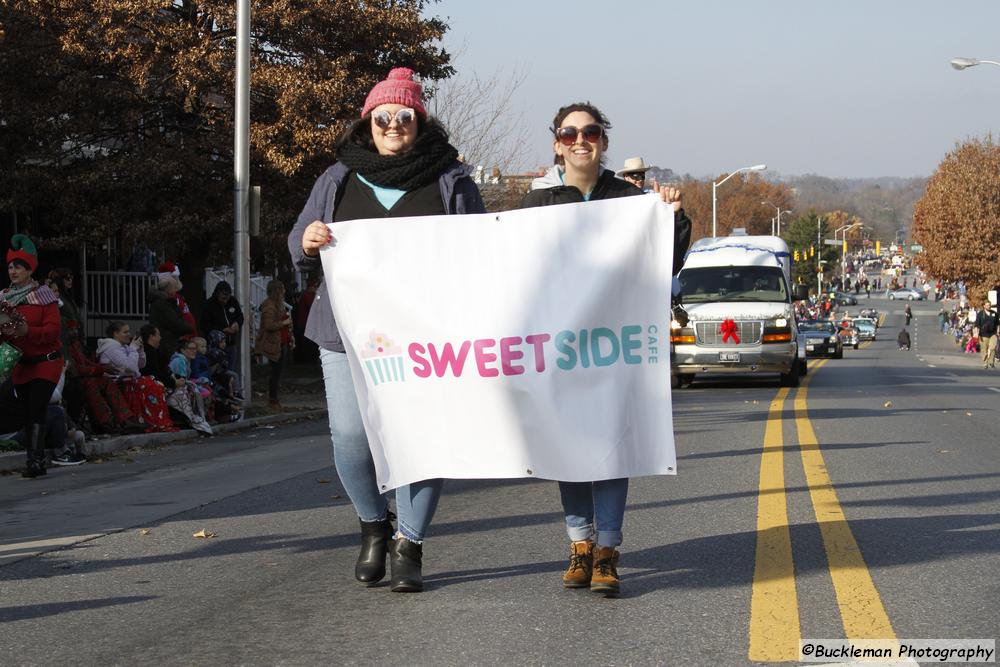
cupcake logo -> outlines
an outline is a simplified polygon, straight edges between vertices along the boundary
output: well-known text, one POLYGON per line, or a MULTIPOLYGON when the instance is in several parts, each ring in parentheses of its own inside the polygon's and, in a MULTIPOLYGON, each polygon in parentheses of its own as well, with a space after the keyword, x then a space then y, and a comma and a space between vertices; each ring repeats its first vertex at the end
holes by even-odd
POLYGON ((360 354, 366 369, 372 382, 376 386, 384 382, 405 381, 405 376, 402 349, 397 345, 385 334, 372 330, 369 334, 368 340, 363 344, 360 354))

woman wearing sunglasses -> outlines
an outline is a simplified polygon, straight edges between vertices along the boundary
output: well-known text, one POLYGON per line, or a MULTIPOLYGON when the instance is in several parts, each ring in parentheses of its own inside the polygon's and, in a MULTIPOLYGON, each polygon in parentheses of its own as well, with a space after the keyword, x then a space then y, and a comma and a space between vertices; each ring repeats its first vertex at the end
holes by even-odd
MULTIPOLYGON (((522 207, 540 206, 590 201, 643 194, 638 187, 616 177, 604 164, 609 141, 607 131, 612 126, 601 111, 589 103, 574 103, 559 109, 550 128, 554 135, 555 164, 544 176, 532 182, 532 190, 523 200, 522 207)), ((586 482, 558 482, 567 531, 571 543, 569 567, 563 576, 564 587, 572 588, 589 588, 610 597, 619 596, 620 584, 617 569, 628 486, 628 478, 586 482)), ((673 273, 681 266, 690 241, 691 222, 681 207, 681 194, 679 190, 661 185, 653 181, 653 190, 665 203, 673 208, 675 219, 673 273)))
MULTIPOLYGON (((440 122, 428 117, 422 101, 422 88, 408 68, 396 68, 369 92, 360 118, 347 129, 337 144, 337 162, 319 178, 287 241, 294 264, 306 272, 321 269, 319 250, 333 239, 327 224, 355 219, 486 212, 480 195, 440 122)), ((353 387, 344 346, 324 287, 320 286, 306 323, 305 336, 319 345, 325 384, 335 465, 341 481, 360 518, 362 543, 354 574, 359 581, 371 587, 385 576, 387 550, 389 554, 391 590, 398 592, 422 591, 422 542, 440 496, 442 479, 426 480, 395 489, 399 531, 394 533, 387 501, 376 485, 375 471, 353 387)))

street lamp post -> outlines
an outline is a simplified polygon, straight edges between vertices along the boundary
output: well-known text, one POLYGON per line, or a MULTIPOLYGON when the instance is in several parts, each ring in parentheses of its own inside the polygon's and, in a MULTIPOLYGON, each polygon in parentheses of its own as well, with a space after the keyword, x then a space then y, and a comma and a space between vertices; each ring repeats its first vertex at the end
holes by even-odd
POLYGON ((846 248, 844 247, 846 244, 846 234, 852 229, 859 226, 864 227, 865 225, 860 222, 857 222, 846 225, 844 225, 834 231, 834 239, 836 242, 838 233, 843 230, 844 234, 842 241, 842 263, 841 284, 843 289, 847 289, 844 287, 846 279, 846 248))
MULTIPOLYGON (((235 294, 238 302, 249 313, 250 306, 249 209, 249 106, 250 46, 250 0, 239 0, 237 6, 237 42, 235 84, 234 183, 234 270, 235 294)), ((239 356, 238 361, 242 395, 248 399, 252 397, 250 373, 250 345, 249 326, 241 326, 239 333, 239 356)))
POLYGON ((982 64, 991 64, 1000 66, 1000 62, 991 60, 986 60, 970 58, 954 58, 949 62, 953 68, 957 70, 964 70, 964 69, 982 64))
POLYGON ((712 238, 716 237, 717 233, 717 200, 716 191, 718 186, 720 186, 733 176, 740 173, 750 171, 762 171, 766 169, 765 163, 753 166, 740 168, 732 172, 719 182, 713 182, 712 189, 712 238))
POLYGON ((822 220, 821 216, 817 216, 817 233, 816 254, 818 271, 817 272, 817 298, 823 293, 822 284, 822 262, 822 251, 823 245, 821 235, 822 220))
POLYGON ((782 210, 780 206, 774 204, 766 200, 761 202, 762 205, 774 206, 776 209, 776 217, 772 219, 772 236, 780 236, 780 218, 782 214, 793 212, 789 210, 782 210), (776 223, 776 230, 775 227, 775 221, 776 223))

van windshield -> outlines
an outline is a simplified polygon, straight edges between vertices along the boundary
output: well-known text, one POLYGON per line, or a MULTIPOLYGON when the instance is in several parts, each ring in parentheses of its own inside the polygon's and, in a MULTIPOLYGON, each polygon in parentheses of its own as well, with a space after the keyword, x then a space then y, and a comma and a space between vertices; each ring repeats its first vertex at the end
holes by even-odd
POLYGON ((789 302, 787 286, 782 270, 777 267, 755 266, 731 266, 729 267, 710 267, 683 269, 678 276, 684 303, 723 302, 733 301, 750 302, 789 302))

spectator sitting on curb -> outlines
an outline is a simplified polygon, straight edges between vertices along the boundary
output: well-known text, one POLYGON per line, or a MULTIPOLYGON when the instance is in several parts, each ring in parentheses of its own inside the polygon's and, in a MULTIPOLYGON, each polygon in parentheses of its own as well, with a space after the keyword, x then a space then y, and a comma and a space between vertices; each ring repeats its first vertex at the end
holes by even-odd
POLYGON ((212 390, 205 385, 209 383, 197 383, 191 376, 192 362, 197 353, 196 343, 189 340, 181 343, 180 349, 172 355, 169 364, 170 370, 178 380, 177 391, 183 390, 188 393, 194 413, 198 416, 207 421, 211 405, 212 390))
POLYGON ((76 423, 81 423, 84 410, 94 432, 103 433, 136 433, 144 431, 145 427, 128 407, 128 402, 120 390, 116 382, 107 376, 109 368, 91 359, 86 353, 79 339, 79 330, 75 327, 71 327, 67 337, 69 344, 67 352, 69 358, 66 374, 66 386, 63 393, 63 400, 67 407, 67 413, 76 423), (80 397, 82 404, 75 408, 69 404, 70 387, 78 387, 72 394, 80 397))
POLYGON ((207 357, 209 361, 212 380, 218 389, 217 393, 221 396, 242 401, 243 399, 238 390, 238 375, 232 371, 229 365, 229 358, 227 338, 224 332, 217 330, 209 331, 207 357))
POLYGON ((194 337, 190 339, 196 345, 196 353, 191 365, 191 378, 197 381, 202 380, 206 380, 211 384, 211 366, 207 356, 208 347, 206 339, 201 337, 194 337))
POLYGON ((153 377, 162 388, 165 399, 165 404, 188 422, 192 428, 206 435, 213 435, 211 427, 203 417, 195 412, 192 402, 191 395, 187 391, 185 379, 178 376, 171 371, 167 352, 162 346, 162 339, 157 328, 151 325, 144 325, 142 332, 144 345, 147 349, 147 364, 143 372, 153 377))
MULTIPOLYGON (((148 432, 156 431, 169 432, 179 430, 170 418, 166 397, 167 387, 157 379, 161 368, 166 376, 170 376, 166 358, 159 351, 160 337, 158 329, 147 323, 140 330, 139 340, 146 355, 146 363, 142 368, 142 376, 121 381, 126 388, 126 394, 129 398, 133 412, 140 414, 148 432)), ((172 376, 169 384, 173 387, 172 376)))

